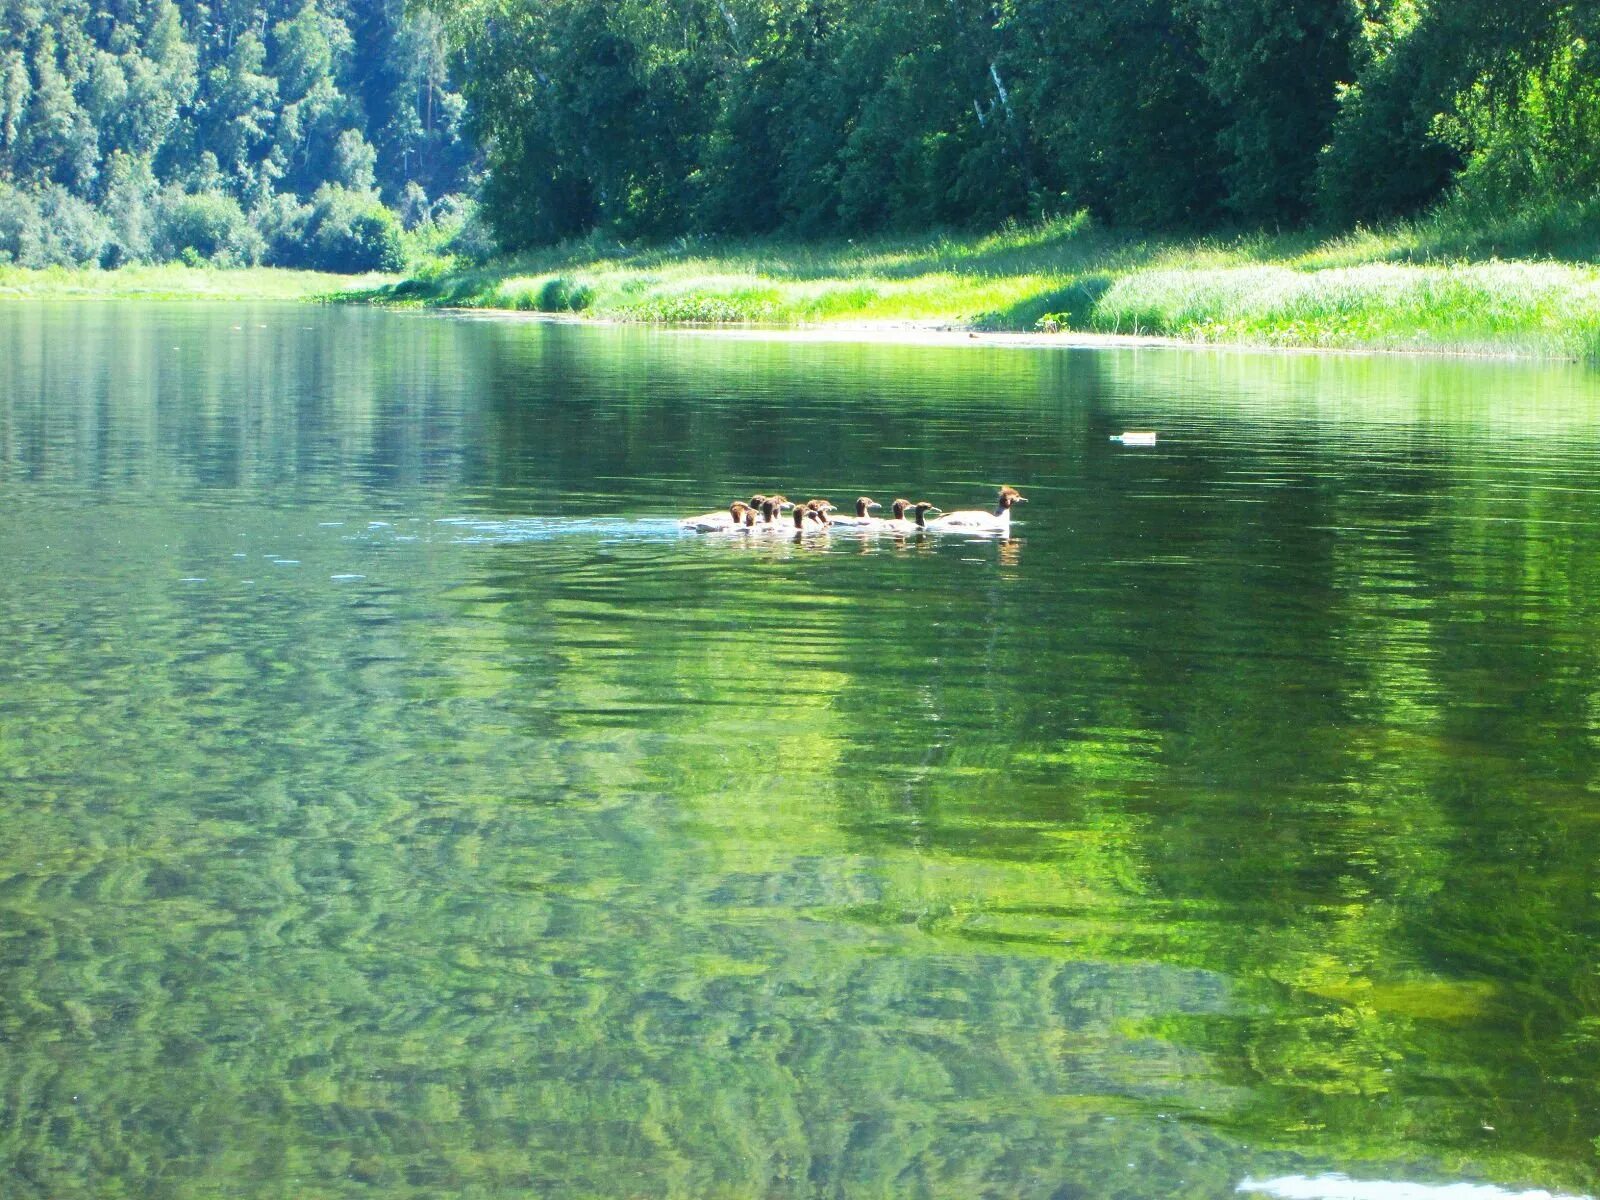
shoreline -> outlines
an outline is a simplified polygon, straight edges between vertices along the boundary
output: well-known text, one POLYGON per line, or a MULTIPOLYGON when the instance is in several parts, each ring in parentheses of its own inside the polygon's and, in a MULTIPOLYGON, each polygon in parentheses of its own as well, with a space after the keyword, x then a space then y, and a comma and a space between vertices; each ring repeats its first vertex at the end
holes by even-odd
POLYGON ((131 265, 114 269, 75 267, 24 268, 0 263, 0 304, 24 304, 32 302, 97 302, 124 301, 227 303, 254 302, 324 302, 341 293, 373 292, 392 283, 396 276, 376 273, 344 274, 276 267, 211 267, 169 263, 131 265))
POLYGON ((495 314, 496 319, 528 315, 716 333, 720 336, 1047 348, 1193 348, 1300 353, 1408 355, 1600 363, 1600 266, 1586 260, 1503 258, 1463 245, 1448 258, 1435 226, 1405 226, 1381 233, 1244 235, 1229 239, 1159 237, 1101 230, 1079 215, 991 233, 885 236, 853 241, 683 241, 662 246, 618 244, 590 238, 477 264, 453 263, 344 298, 355 302, 495 314))
MULTIPOLYGON (((663 330, 680 334, 773 342, 848 343, 934 347, 979 346, 995 349, 1191 350, 1274 355, 1396 356, 1531 362, 1600 363, 1600 271, 1588 266, 1497 262, 1450 267, 1373 264, 1355 268, 1238 267, 1131 270, 1115 276, 1096 308, 1081 313, 1055 312, 1029 320, 1015 305, 1009 313, 977 301, 976 289, 995 280, 935 273, 887 282, 807 272, 804 280, 707 273, 693 262, 672 269, 612 264, 552 274, 547 264, 485 268, 483 276, 453 276, 449 287, 391 275, 342 276, 268 268, 196 268, 177 265, 35 271, 0 265, 0 303, 137 301, 218 303, 263 302, 331 303, 446 314, 459 318, 663 330), (864 310, 823 316, 799 294, 806 289, 829 293, 859 289, 864 310), (1416 295, 1455 294, 1457 302, 1420 307, 1416 295), (1362 294, 1349 312, 1339 306, 1353 279, 1362 294), (737 298, 758 283, 764 300, 740 307, 737 298), (1518 311, 1502 324, 1494 306, 1502 301, 1518 311), (909 285, 927 293, 914 304, 899 291, 909 285), (1307 310, 1318 302, 1328 306, 1320 318, 1307 310), (1118 325, 1152 332, 1116 333, 1118 325)), ((1066 303, 1073 290, 1033 275, 1010 279, 1028 310, 1066 303)))
POLYGON ((428 306, 398 309, 475 320, 522 322, 595 328, 646 329, 684 335, 740 340, 809 343, 849 343, 951 348, 1090 350, 1180 350, 1273 355, 1383 356, 1473 359, 1491 362, 1579 363, 1578 354, 1537 353, 1518 348, 1423 346, 1314 346, 1245 341, 1200 341, 1165 335, 1105 333, 1085 330, 1064 330, 1057 333, 985 330, 943 322, 873 321, 802 325, 725 325, 632 321, 567 313, 533 312, 506 308, 428 306))

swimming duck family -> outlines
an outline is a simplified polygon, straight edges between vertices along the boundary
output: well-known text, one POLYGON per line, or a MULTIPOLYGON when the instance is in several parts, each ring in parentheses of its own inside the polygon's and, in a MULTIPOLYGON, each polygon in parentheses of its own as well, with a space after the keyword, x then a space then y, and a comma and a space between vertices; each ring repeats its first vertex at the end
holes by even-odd
POLYGON ((883 506, 866 494, 857 498, 853 514, 836 515, 836 506, 826 498, 814 497, 797 505, 781 495, 753 494, 748 501, 734 500, 728 508, 681 519, 678 526, 686 532, 743 534, 786 533, 802 535, 835 529, 857 533, 924 534, 949 533, 1009 535, 1013 506, 1028 499, 1009 484, 998 489, 994 510, 960 509, 947 512, 930 501, 893 500, 890 518, 871 515, 883 506), (791 511, 791 522, 779 519, 785 510, 791 511))

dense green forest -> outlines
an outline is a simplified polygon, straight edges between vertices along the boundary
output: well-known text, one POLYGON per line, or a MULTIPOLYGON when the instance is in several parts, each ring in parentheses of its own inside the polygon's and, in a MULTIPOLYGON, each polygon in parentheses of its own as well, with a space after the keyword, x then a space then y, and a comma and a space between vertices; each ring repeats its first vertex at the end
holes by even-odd
POLYGON ((453 237, 469 237, 475 154, 463 128, 464 102, 453 82, 440 20, 429 11, 408 15, 399 0, 110 0, 0 0, 0 258, 26 266, 171 260, 362 270, 401 266, 408 245, 443 246, 453 237))
POLYGON ((112 0, 0 0, 0 258, 27 265, 176 259, 349 269, 402 266, 420 251, 485 252, 547 244, 598 230, 628 239, 977 229, 1083 211, 1107 225, 1166 232, 1347 228, 1448 205, 1497 215, 1532 208, 1578 221, 1600 186, 1600 79, 1591 45, 1600 26, 1597 0, 1297 0, 485 0, 258 0, 112 0))
POLYGON ((507 247, 540 244, 601 228, 626 236, 821 234, 995 225, 1084 209, 1105 222, 1151 230, 1342 227, 1420 211, 1448 194, 1501 211, 1530 197, 1584 199, 1600 184, 1600 82, 1591 45, 1600 17, 1594 0, 1297 0, 469 0, 432 0, 461 56, 462 89, 488 157, 485 203, 507 247))

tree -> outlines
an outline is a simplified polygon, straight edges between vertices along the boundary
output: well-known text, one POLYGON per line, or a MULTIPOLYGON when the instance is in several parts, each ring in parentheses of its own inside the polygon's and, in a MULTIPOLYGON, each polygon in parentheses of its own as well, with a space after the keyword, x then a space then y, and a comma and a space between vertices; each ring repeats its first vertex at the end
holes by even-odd
POLYGON ((374 180, 375 151, 356 129, 347 129, 339 135, 335 142, 330 173, 331 181, 352 190, 365 191, 372 188, 374 180))
POLYGON ((1223 119, 1205 84, 1195 31, 1186 14, 1163 0, 1086 0, 1070 9, 1039 3, 1019 7, 1014 20, 1017 43, 1034 49, 1019 61, 1018 103, 1028 113, 1044 162, 1043 172, 1048 189, 1070 205, 1087 207, 1109 221, 1156 228, 1191 227, 1215 221, 1224 195, 1218 148, 1223 119))
POLYGON ((1301 222, 1311 210, 1318 153, 1336 114, 1339 85, 1353 82, 1354 46, 1359 33, 1359 10, 1351 0, 1308 0, 1288 5, 1269 0, 1187 0, 1207 90, 1221 108, 1222 122, 1217 136, 1225 209, 1251 222, 1301 222))
POLYGON ((23 124, 32 89, 23 52, 13 49, 0 56, 0 150, 4 156, 0 161, 8 162, 13 158, 24 128, 23 124))
POLYGON ((248 30, 238 38, 225 61, 207 73, 201 108, 204 142, 230 176, 244 177, 271 134, 276 115, 277 81, 261 72, 267 56, 260 38, 248 30))

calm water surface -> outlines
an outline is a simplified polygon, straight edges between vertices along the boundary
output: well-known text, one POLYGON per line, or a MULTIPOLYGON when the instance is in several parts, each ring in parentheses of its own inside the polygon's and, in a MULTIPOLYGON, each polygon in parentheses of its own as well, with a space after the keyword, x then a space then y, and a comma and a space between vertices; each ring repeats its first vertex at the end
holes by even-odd
POLYGON ((1600 770, 1600 380, 1575 368, 1417 360, 802 344, 300 307, 14 305, 0 308, 0 1160, 12 1197, 1219 1197, 1294 1175, 1600 1191, 1600 770), (663 519, 757 490, 982 505, 1004 481, 1032 497, 1011 540, 692 539, 663 519), (1109 443, 1125 427, 1161 430, 1153 450, 1109 443))

